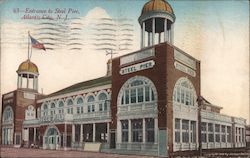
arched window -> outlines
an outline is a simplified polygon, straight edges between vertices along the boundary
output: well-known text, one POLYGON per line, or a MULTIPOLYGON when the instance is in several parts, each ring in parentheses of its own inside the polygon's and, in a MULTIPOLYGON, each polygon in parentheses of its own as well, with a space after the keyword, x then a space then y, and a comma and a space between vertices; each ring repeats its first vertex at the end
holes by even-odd
POLYGON ((99 111, 107 111, 108 109, 108 104, 107 95, 105 93, 101 93, 98 98, 99 104, 99 111))
POLYGON ((156 95, 153 90, 153 86, 151 82, 150 83, 148 79, 144 79, 144 77, 136 77, 126 82, 122 89, 123 91, 120 102, 121 105, 132 104, 136 104, 144 102, 150 102, 155 101, 155 95, 156 95))
POLYGON ((3 123, 7 123, 13 121, 13 112, 11 107, 6 107, 3 113, 3 123))
POLYGON ((35 110, 33 106, 31 105, 29 105, 27 109, 25 111, 25 120, 35 119, 35 110))
POLYGON ((55 113, 55 103, 51 103, 50 106, 50 114, 52 117, 55 113))
POLYGON ((48 105, 45 103, 43 106, 42 111, 41 111, 43 116, 47 116, 48 114, 48 105))
POLYGON ((67 113, 69 114, 73 114, 73 103, 72 99, 69 99, 67 102, 67 110, 68 108, 67 113))
POLYGON ((191 82, 186 78, 182 78, 178 80, 175 85, 173 97, 173 101, 176 103, 178 103, 184 105, 192 105, 192 107, 195 103, 196 93, 194 88, 191 82))
POLYGON ((58 112, 59 114, 63 114, 64 112, 64 103, 61 99, 61 101, 59 101, 58 106, 58 112))
POLYGON ((88 106, 88 112, 94 112, 95 110, 95 106, 94 102, 95 100, 93 96, 89 96, 87 100, 88 106))
POLYGON ((83 99, 79 97, 78 99, 77 97, 77 103, 76 101, 77 107, 77 114, 79 114, 83 113, 83 99))

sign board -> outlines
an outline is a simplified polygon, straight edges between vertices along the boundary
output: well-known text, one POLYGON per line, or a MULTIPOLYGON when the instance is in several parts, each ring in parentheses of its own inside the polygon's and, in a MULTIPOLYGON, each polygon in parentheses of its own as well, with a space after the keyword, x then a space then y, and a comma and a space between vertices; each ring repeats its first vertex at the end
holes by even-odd
POLYGON ((193 69, 194 70, 196 70, 196 61, 192 59, 184 54, 175 49, 174 52, 174 56, 175 60, 179 61, 180 63, 184 64, 189 67, 193 69))
POLYGON ((24 98, 29 99, 35 100, 33 99, 35 99, 35 95, 33 94, 24 92, 23 94, 24 98))
POLYGON ((143 50, 139 51, 139 52, 124 56, 120 58, 120 65, 128 64, 129 63, 144 59, 150 57, 155 56, 155 50, 154 48, 150 48, 150 49, 143 50))
POLYGON ((155 65, 155 62, 153 60, 149 60, 151 61, 148 61, 137 64, 126 67, 120 69, 120 74, 123 75, 139 71, 151 68, 155 65))
POLYGON ((190 75, 194 77, 196 76, 196 72, 190 68, 176 61, 174 63, 175 68, 181 71, 190 75))

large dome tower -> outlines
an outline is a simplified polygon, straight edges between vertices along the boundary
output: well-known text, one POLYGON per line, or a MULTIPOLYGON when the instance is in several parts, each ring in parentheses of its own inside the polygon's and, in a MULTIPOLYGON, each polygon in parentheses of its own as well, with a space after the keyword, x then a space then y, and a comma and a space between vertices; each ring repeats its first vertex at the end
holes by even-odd
POLYGON ((19 67, 17 71, 18 76, 17 87, 18 89, 23 88, 29 89, 37 91, 38 89, 38 75, 39 77, 38 67, 28 59, 19 65, 19 67))
POLYGON ((141 26, 141 48, 142 48, 154 45, 160 43, 168 41, 169 43, 173 44, 174 36, 174 29, 175 15, 173 10, 169 3, 164 0, 151 0, 145 4, 142 10, 141 15, 138 20, 141 26))

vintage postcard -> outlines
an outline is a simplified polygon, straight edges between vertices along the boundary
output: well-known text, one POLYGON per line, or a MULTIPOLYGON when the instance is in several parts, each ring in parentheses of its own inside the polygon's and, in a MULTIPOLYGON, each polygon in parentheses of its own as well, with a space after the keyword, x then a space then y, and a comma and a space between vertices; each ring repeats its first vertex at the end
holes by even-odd
POLYGON ((0 0, 0 73, 0 94, 1 98, 0 111, 0 157, 146 157, 193 157, 197 156, 210 157, 249 157, 250 138, 249 73, 249 1, 175 0, 22 0, 0 0))

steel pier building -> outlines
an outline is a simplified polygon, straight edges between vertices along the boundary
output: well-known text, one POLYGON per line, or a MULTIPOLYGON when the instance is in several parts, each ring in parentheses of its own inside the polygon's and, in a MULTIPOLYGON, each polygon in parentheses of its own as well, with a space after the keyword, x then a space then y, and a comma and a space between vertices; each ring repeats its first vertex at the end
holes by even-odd
POLYGON ((246 146, 245 135, 246 119, 220 114, 221 107, 212 104, 201 96, 200 71, 200 61, 173 45, 175 15, 172 7, 165 0, 151 0, 144 5, 138 21, 141 27, 141 49, 137 51, 109 60, 107 64, 107 76, 75 84, 48 95, 38 94, 38 78, 39 74, 38 67, 29 60, 21 63, 17 71, 18 80, 16 90, 3 95, 2 100, 2 111, 1 140, 3 145, 12 145, 16 147, 38 147, 43 149, 60 150, 78 150, 110 152, 160 156, 167 157, 177 152, 190 151, 197 151, 201 145, 202 149, 241 148, 246 146))

